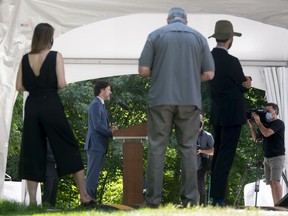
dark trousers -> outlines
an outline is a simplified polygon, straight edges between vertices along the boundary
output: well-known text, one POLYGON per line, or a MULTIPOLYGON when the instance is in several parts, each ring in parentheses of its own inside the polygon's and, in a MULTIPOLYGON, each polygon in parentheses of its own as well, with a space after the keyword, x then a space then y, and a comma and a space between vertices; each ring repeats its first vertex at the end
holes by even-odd
POLYGON ((198 189, 200 197, 199 202, 200 205, 205 205, 203 206, 207 205, 207 196, 206 183, 207 171, 203 170, 204 169, 200 169, 197 171, 198 185, 198 189))
POLYGON ((43 186, 44 186, 43 191, 43 196, 42 198, 43 204, 46 204, 52 207, 55 207, 56 203, 57 191, 59 180, 59 179, 56 168, 55 167, 55 163, 47 163, 46 171, 46 175, 45 180, 43 186))
POLYGON ((235 126, 214 126, 214 141, 215 139, 214 148, 214 153, 212 161, 211 174, 211 197, 214 199, 225 199, 226 190, 228 178, 229 173, 232 166, 241 131, 242 125, 237 125, 235 126))

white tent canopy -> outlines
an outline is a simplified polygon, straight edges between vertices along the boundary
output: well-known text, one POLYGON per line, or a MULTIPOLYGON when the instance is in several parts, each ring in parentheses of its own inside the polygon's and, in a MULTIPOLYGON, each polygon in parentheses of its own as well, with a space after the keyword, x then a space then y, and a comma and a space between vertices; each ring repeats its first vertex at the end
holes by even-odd
MULTIPOLYGON (((74 29, 58 37, 56 40, 53 48, 61 52, 65 58, 65 64, 68 82, 72 82, 94 78, 100 76, 111 76, 137 73, 138 58, 143 47, 148 34, 152 31, 160 26, 166 25, 167 14, 143 14, 141 13, 103 20, 82 26, 74 29), (132 28, 134 32, 130 32, 132 28), (146 22, 142 23, 144 19, 146 22)), ((246 74, 253 76, 253 86, 260 89, 265 89, 265 84, 259 72, 265 66, 286 66, 288 56, 288 43, 281 44, 288 36, 288 30, 243 18, 228 15, 206 14, 196 15, 188 15, 189 25, 199 31, 208 38, 214 31, 215 20, 223 19, 227 19, 234 23, 235 29, 244 35, 240 38, 234 38, 235 42, 230 51, 241 60, 246 74), (271 32, 275 32, 277 36, 270 35, 271 32), (272 41, 276 40, 272 43, 267 43, 267 41, 272 41), (275 46, 280 48, 275 50, 275 46)), ((215 39, 208 39, 210 47, 215 46, 215 39)))
MULTIPOLYGON (((288 53, 288 9, 288 1, 276 0, 272 1, 264 0, 178 0, 177 2, 169 0, 147 0, 143 1, 127 0, 109 0, 105 1, 97 0, 48 0, 0 0, 0 128, 0 199, 3 191, 3 185, 13 106, 16 94, 15 87, 15 82, 18 66, 22 56, 29 49, 33 29, 40 22, 47 22, 55 27, 55 44, 53 49, 60 51, 64 55, 67 82, 73 82, 111 76, 137 73, 137 60, 149 32, 166 24, 167 11, 172 7, 177 6, 185 7, 189 15, 187 24, 196 29, 207 37, 213 33, 215 22, 220 19, 228 19, 232 21, 235 30, 243 34, 242 38, 236 38, 230 52, 239 58, 243 66, 245 74, 253 76, 253 86, 267 91, 268 100, 281 104, 281 117, 287 124, 288 116, 284 114, 288 107, 287 97, 283 96, 284 86, 288 84, 287 70, 281 70, 281 86, 275 81, 273 87, 264 69, 268 67, 287 67, 288 53)), ((209 44, 211 48, 215 45, 215 41, 209 38, 209 44)), ((273 78, 277 80, 277 73, 273 73, 273 78)))

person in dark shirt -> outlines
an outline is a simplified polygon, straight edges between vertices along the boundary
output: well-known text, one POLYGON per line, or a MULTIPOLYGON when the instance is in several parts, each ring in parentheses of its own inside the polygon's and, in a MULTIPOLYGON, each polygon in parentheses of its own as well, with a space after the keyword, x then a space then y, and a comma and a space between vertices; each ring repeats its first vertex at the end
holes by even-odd
POLYGON ((259 115, 253 112, 252 115, 254 120, 248 119, 247 121, 250 127, 251 134, 254 141, 256 144, 260 137, 263 137, 264 151, 264 171, 266 180, 266 184, 270 184, 273 200, 275 205, 282 197, 282 187, 280 183, 281 175, 284 167, 285 159, 285 150, 284 139, 285 127, 284 122, 276 117, 279 113, 279 108, 277 104, 273 103, 268 103, 266 106, 266 112, 265 116, 266 120, 265 124, 261 121, 259 115), (258 126, 258 132, 256 129, 255 124, 258 126))
POLYGON ((200 197, 199 204, 202 205, 207 205, 207 198, 206 193, 207 195, 206 188, 206 183, 207 173, 210 171, 211 167, 211 162, 212 162, 209 156, 212 156, 214 152, 214 139, 211 133, 207 132, 204 128, 204 122, 203 117, 200 113, 200 127, 199 131, 200 131, 197 142, 197 158, 198 168, 197 175, 198 185, 198 189, 200 197))

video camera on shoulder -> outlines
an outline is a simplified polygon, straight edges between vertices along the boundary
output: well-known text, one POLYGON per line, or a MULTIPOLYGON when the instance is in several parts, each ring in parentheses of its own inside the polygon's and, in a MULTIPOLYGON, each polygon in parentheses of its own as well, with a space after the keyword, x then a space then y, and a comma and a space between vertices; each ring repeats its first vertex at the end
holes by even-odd
POLYGON ((254 120, 252 113, 256 113, 258 116, 259 114, 260 120, 262 123, 266 123, 266 116, 265 118, 266 112, 267 112, 265 108, 252 108, 254 109, 250 109, 246 110, 246 115, 247 119, 252 120, 254 120))

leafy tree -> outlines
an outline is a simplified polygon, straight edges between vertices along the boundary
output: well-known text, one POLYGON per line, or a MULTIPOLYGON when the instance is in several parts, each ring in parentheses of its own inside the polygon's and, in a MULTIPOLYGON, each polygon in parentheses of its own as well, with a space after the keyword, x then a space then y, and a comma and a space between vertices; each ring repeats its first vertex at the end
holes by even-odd
POLYGON ((19 154, 21 141, 22 132, 23 122, 23 95, 25 94, 21 93, 18 93, 18 95, 15 104, 13 108, 13 115, 11 125, 9 141, 9 146, 8 153, 10 156, 17 155, 19 154))

